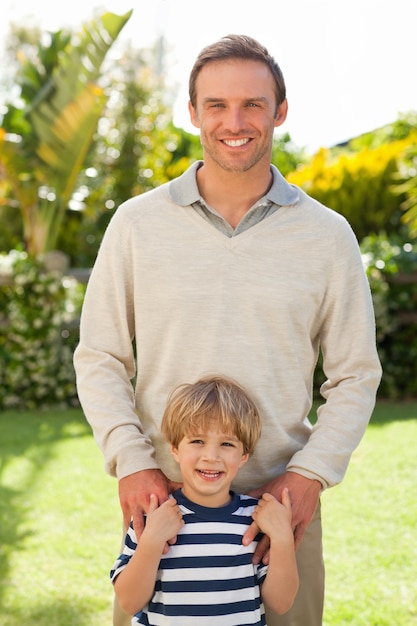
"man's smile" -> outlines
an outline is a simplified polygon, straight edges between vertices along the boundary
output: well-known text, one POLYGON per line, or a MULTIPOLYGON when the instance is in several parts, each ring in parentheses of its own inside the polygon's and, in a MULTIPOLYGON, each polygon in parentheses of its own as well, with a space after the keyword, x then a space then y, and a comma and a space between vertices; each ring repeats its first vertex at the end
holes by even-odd
POLYGON ((241 138, 243 139, 229 140, 225 140, 227 139, 222 140, 223 142, 224 143, 230 147, 239 147, 248 143, 251 140, 248 138, 241 138))

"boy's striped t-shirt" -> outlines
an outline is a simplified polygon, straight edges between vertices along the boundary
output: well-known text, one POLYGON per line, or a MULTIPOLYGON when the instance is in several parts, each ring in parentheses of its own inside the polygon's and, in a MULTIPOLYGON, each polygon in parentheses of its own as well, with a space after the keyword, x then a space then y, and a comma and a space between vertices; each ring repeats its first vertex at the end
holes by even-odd
MULTIPOLYGON (((228 505, 218 508, 203 507, 190 502, 179 489, 173 495, 180 506, 185 524, 178 534, 176 543, 171 546, 167 554, 162 555, 157 577, 154 596, 145 608, 132 619, 132 623, 151 626, 203 626, 214 624, 218 626, 265 626, 264 608, 260 596, 260 586, 266 574, 267 566, 252 564, 252 557, 260 535, 248 546, 242 545, 242 537, 252 521, 252 513, 258 500, 248 496, 231 493, 232 499, 228 505)), ((123 552, 112 568, 110 575, 112 582, 129 561, 137 545, 135 533, 131 524, 126 537, 123 552)))

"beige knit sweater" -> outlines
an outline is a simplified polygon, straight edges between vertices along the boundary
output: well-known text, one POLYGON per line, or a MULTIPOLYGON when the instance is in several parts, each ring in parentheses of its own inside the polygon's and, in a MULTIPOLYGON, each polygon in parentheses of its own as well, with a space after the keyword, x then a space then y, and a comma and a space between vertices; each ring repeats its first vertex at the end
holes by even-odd
POLYGON ((381 372, 375 345, 375 330, 371 297, 355 235, 343 217, 317 203, 296 187, 289 186, 275 169, 271 197, 281 205, 277 211, 239 235, 227 238, 194 210, 190 203, 199 199, 194 166, 180 178, 153 191, 127 201, 116 211, 105 236, 88 285, 81 321, 80 342, 74 357, 80 401, 105 459, 106 470, 119 478, 142 469, 161 467, 170 478, 179 479, 178 469, 158 429, 169 392, 179 383, 195 381, 202 374, 225 373, 247 387, 259 405, 263 423, 262 435, 252 459, 241 469, 235 488, 242 492, 263 484, 288 469, 331 486, 342 479, 351 455, 363 435, 372 412, 381 372), (321 344, 327 381, 322 388, 323 402, 313 429, 306 418, 312 403, 312 377, 321 344), (137 363, 131 346, 135 337, 137 363), (134 389, 130 381, 136 376, 134 389))

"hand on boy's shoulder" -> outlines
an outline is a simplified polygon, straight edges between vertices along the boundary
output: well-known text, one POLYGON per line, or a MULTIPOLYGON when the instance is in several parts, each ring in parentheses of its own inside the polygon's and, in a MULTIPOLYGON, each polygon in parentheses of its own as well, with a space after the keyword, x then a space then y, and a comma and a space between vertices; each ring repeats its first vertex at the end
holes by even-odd
POLYGON ((280 541, 289 539, 293 542, 293 534, 291 524, 292 516, 291 507, 291 503, 288 489, 284 489, 282 493, 282 504, 270 493, 264 493, 258 502, 252 516, 254 521, 262 532, 268 536, 271 540, 279 539, 280 541))
POLYGON ((168 541, 170 544, 175 542, 177 534, 184 524, 181 510, 174 498, 170 498, 160 505, 158 504, 158 500, 155 494, 151 494, 146 521, 145 528, 142 534, 142 540, 149 542, 161 544, 162 549, 168 541))

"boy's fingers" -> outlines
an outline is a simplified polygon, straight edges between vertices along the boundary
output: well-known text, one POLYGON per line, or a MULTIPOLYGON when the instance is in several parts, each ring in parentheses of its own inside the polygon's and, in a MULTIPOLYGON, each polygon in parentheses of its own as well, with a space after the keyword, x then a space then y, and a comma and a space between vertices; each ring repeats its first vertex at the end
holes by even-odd
POLYGON ((245 545, 249 545, 260 531, 260 530, 256 523, 254 522, 253 521, 244 534, 242 540, 242 544, 245 545))

